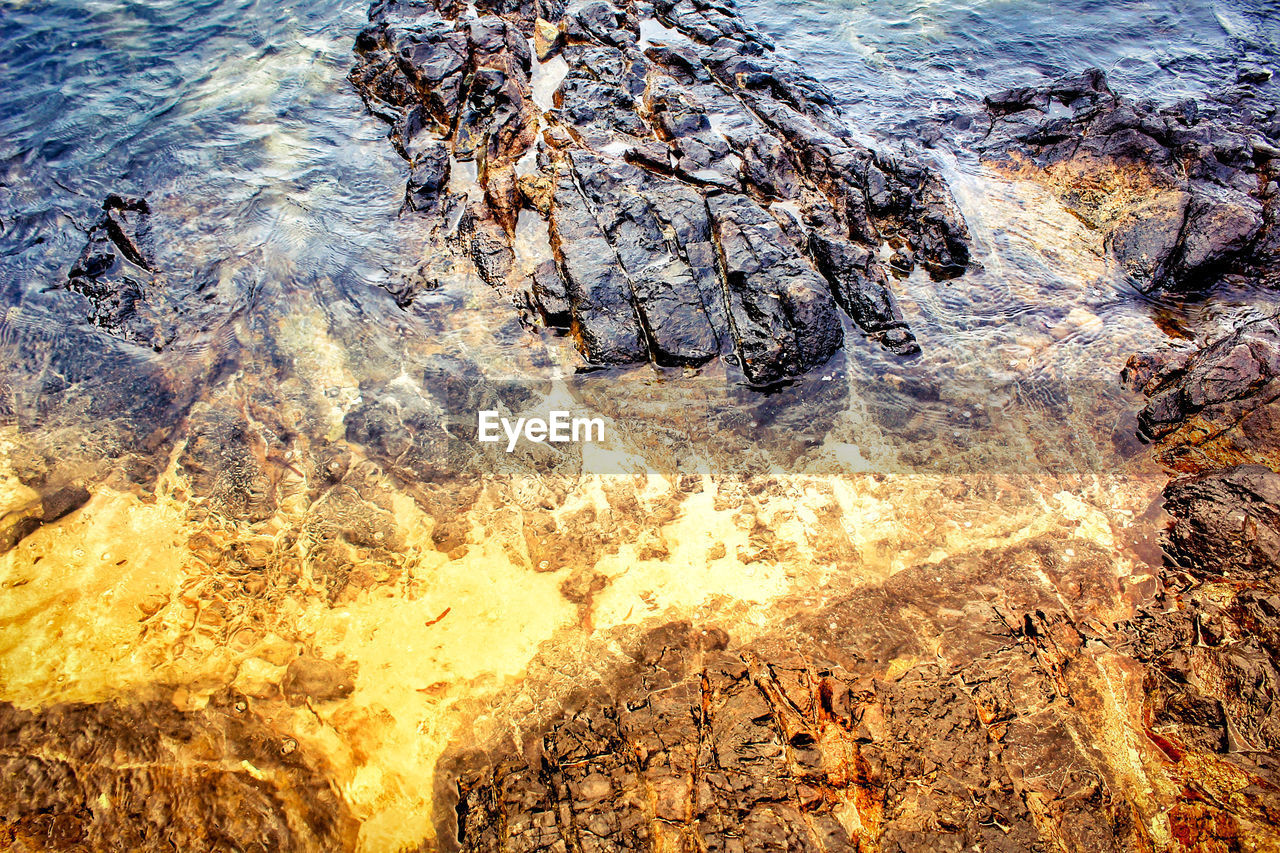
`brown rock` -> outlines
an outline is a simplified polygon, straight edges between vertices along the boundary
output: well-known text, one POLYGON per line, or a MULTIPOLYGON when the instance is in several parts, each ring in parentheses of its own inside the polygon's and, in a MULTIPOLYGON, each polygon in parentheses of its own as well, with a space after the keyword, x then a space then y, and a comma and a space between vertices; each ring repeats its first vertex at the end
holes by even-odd
POLYGON ((281 685, 282 691, 291 704, 301 704, 306 701, 331 701, 346 698, 354 691, 354 682, 347 670, 336 662, 309 655, 304 655, 290 662, 281 685))
POLYGON ((1270 287, 1280 287, 1280 229, 1276 229, 1278 199, 1264 189, 1277 175, 1277 163, 1256 153, 1275 148, 1274 104, 1252 88, 1233 87, 1196 103, 1186 102, 1165 109, 1116 96, 1097 69, 1041 87, 1010 90, 985 99, 991 130, 978 145, 987 153, 1003 159, 1017 173, 1048 183, 1071 209, 1107 234, 1108 249, 1140 290, 1205 290, 1225 277, 1242 276, 1270 287), (1052 108, 1069 109, 1069 118, 1052 108))
POLYGON ((359 825, 328 778, 331 768, 286 733, 277 730, 239 694, 217 694, 202 711, 181 712, 166 700, 57 705, 34 713, 0 703, 0 848, 15 850, 164 850, 267 849, 289 851, 353 849, 359 825), (209 761, 208 745, 216 743, 220 761, 209 761))
MULTIPOLYGON (((461 744, 440 766, 457 783, 458 806, 437 812, 439 836, 457 838, 460 849, 684 849, 869 850, 1122 851, 1151 848, 1171 832, 1181 833, 1182 850, 1202 849, 1223 836, 1247 837, 1260 847, 1280 841, 1274 821, 1280 801, 1252 749, 1271 750, 1271 717, 1245 710, 1268 707, 1276 681, 1259 645, 1238 661, 1227 651, 1206 653, 1203 679, 1193 665, 1169 689, 1156 683, 1178 658, 1169 643, 1196 639, 1185 615, 1146 616, 1108 630, 1101 623, 1124 608, 1115 566, 1106 552, 1088 543, 1047 539, 903 572, 730 652, 685 624, 673 623, 637 638, 615 673, 582 685, 563 712, 536 726, 521 756, 495 745, 461 744), (1176 747, 1145 721, 1160 719, 1160 732, 1172 732, 1174 713, 1185 719, 1176 747), (1228 684, 1251 678, 1243 699, 1213 680, 1220 674, 1228 684), (1228 708, 1227 723, 1213 713, 1217 701, 1228 708), (1182 799, 1188 785, 1205 795, 1182 799)), ((1256 596, 1241 603, 1240 627, 1264 613, 1256 596)), ((1220 643, 1217 624, 1200 630, 1200 643, 1220 643)))
POLYGON ((559 51, 563 43, 563 33, 559 26, 540 18, 535 21, 533 38, 535 55, 539 62, 546 62, 555 56, 559 51))

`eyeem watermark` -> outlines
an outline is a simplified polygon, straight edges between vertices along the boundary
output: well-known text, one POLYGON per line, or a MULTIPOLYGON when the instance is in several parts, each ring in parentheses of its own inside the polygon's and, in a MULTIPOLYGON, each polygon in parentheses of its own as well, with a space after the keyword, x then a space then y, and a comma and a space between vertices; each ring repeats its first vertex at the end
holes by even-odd
POLYGON ((478 440, 482 442, 500 442, 505 435, 507 442, 506 452, 513 452, 520 438, 533 443, 564 443, 603 442, 605 437, 605 424, 603 418, 572 417, 569 411, 550 411, 547 419, 537 418, 519 418, 514 421, 499 416, 499 411, 485 410, 478 413, 478 440))

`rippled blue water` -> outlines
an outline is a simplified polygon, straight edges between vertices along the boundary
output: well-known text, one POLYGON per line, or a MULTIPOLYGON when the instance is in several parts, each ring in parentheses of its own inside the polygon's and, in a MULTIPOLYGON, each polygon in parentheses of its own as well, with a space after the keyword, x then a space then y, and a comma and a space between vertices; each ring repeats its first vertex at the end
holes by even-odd
POLYGON ((1049 2, 1011 0, 741 0, 743 12, 767 34, 803 61, 808 71, 830 86, 854 117, 865 121, 869 130, 887 130, 929 111, 965 108, 989 93, 1095 67, 1105 69, 1118 92, 1166 101, 1209 91, 1233 79, 1240 62, 1271 64, 1280 53, 1280 6, 1270 0, 1056 0, 1049 2))
MULTIPOLYGON (((376 285, 405 274, 423 225, 398 216, 405 169, 347 82, 353 37, 365 20, 364 0, 326 0, 295 4, 248 0, 113 2, 105 0, 0 0, 0 297, 10 329, 23 323, 56 327, 67 324, 69 295, 58 290, 106 193, 147 194, 156 212, 161 267, 183 278, 230 320, 268 300, 307 299, 339 324, 354 311, 389 323, 398 309, 376 285)), ((1090 66, 1104 67, 1120 90, 1169 100, 1232 80, 1239 62, 1273 64, 1280 51, 1280 9, 1270 0, 1144 0, 1128 3, 1008 0, 741 0, 746 15, 841 97, 851 121, 872 135, 909 134, 911 121, 931 113, 973 108, 983 93, 1090 66)), ((1019 226, 1004 217, 976 233, 979 260, 986 271, 941 289, 922 283, 904 285, 909 318, 922 338, 956 363, 992 349, 992 334, 1018 349, 1022 326, 1038 341, 1068 314, 1070 299, 1041 304, 1076 261, 1068 254, 1056 260, 1052 228, 1030 233, 1035 210, 1019 226)), ((1127 297, 1102 292, 1092 306, 1101 311, 1127 297)), ((970 193, 974 220, 991 197, 970 193)), ((468 297, 446 292, 432 298, 459 304, 468 297)), ((513 347, 517 331, 498 332, 513 347)))
POLYGON ((402 166, 345 81, 353 35, 364 21, 364 5, 348 2, 289 4, 235 0, 126 3, 73 0, 0 3, 0 85, 7 94, 0 108, 0 251, 8 260, 1 279, 7 303, 57 282, 83 243, 82 234, 107 193, 146 194, 162 219, 161 267, 217 282, 222 261, 257 253, 256 265, 285 277, 344 268, 353 275, 378 269, 377 257, 394 256, 384 234, 398 209, 402 166))

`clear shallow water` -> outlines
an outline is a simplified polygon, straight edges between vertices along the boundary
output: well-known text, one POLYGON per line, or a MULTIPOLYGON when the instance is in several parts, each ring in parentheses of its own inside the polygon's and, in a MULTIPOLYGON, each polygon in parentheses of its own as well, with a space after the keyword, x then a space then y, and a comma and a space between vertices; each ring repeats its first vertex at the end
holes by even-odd
POLYGON ((311 302, 330 314, 379 312, 390 301, 376 288, 412 274, 420 260, 411 247, 421 240, 421 222, 398 216, 403 190, 403 164, 385 142, 383 126, 368 116, 346 80, 354 34, 365 20, 363 3, 282 4, 233 2, 136 4, 23 2, 0 7, 0 82, 9 94, 0 113, 0 255, 6 259, 0 281, 8 305, 22 304, 24 320, 33 322, 69 306, 46 288, 63 280, 108 192, 146 196, 153 210, 160 266, 176 290, 205 294, 214 327, 250 315, 261 302, 286 298, 311 302))
MULTIPOLYGON (((364 849, 385 850, 428 833, 434 759, 533 658, 657 618, 720 619, 741 639, 787 615, 774 603, 801 590, 817 599, 920 563, 1044 535, 1088 537, 1117 555, 1117 572, 1138 573, 1151 557, 1151 504, 1164 481, 1131 442, 1130 401, 1114 381, 1127 355, 1165 340, 1163 306, 1136 299, 1108 272, 1098 240, 1040 187, 1000 180, 961 151, 932 150, 974 231, 975 270, 943 285, 917 274, 897 286, 925 356, 907 363, 885 356, 850 330, 846 351, 795 388, 770 397, 730 386, 715 366, 692 378, 643 370, 590 376, 554 391, 606 415, 621 440, 578 459, 465 455, 433 400, 457 397, 463 418, 478 399, 538 397, 578 364, 566 340, 522 328, 508 299, 459 269, 403 310, 387 291, 431 264, 429 222, 400 215, 405 167, 345 79, 366 4, 0 2, 0 355, 0 498, 20 503, 30 471, 86 479, 96 494, 85 510, 0 557, 0 699, 31 705, 169 691, 178 707, 194 707, 227 684, 255 691, 299 648, 359 665, 354 695, 316 718, 265 702, 299 742, 324 752, 361 821, 364 849), (85 324, 83 301, 59 289, 107 192, 148 195, 165 287, 179 298, 188 332, 161 354, 120 342, 85 324), (253 472, 278 495, 267 520, 222 520, 206 511, 208 493, 226 485, 189 458, 192 444, 212 448, 215 465, 253 472), (418 426, 412 436, 348 432, 348 415, 378 405, 418 426), (344 488, 381 527, 354 542, 341 539, 344 488), (338 489, 317 473, 348 438, 351 477, 338 489), (457 378, 484 374, 519 381, 480 390, 457 378), (560 537, 539 538, 558 514, 560 537)), ((1169 98, 1213 86, 1243 53, 1274 51, 1275 25, 1260 4, 947 4, 750 2, 746 13, 841 96, 857 129, 896 143, 911 116, 971 106, 983 92, 1094 64, 1111 69, 1114 85, 1169 98)))
POLYGON ((1274 63, 1280 44, 1280 9, 1265 0, 1140 0, 1122 3, 1087 0, 1041 3, 1012 0, 743 0, 740 7, 749 19, 798 58, 844 102, 848 111, 872 133, 910 133, 899 126, 932 112, 971 108, 982 96, 1015 86, 1031 85, 1092 66, 1104 69, 1117 92, 1169 102, 1205 92, 1232 81, 1240 63, 1274 63))
MULTIPOLYGON (((7 322, 56 329, 73 299, 46 289, 64 278, 106 193, 147 194, 158 212, 163 268, 202 298, 210 337, 261 301, 304 300, 333 318, 370 315, 387 324, 436 325, 444 318, 428 306, 475 304, 474 281, 428 296, 408 319, 376 290, 415 276, 424 223, 398 216, 404 168, 345 80, 352 38, 364 20, 364 3, 280 4, 241 2, 117 4, 44 0, 0 5, 0 84, 8 94, 0 115, 0 291, 7 306, 22 306, 7 322)), ((911 125, 930 112, 975 108, 984 93, 1093 65, 1107 69, 1119 90, 1167 100, 1204 91, 1231 77, 1242 56, 1256 62, 1275 56, 1280 11, 1259 0, 1130 3, 896 2, 796 2, 747 0, 743 12, 839 96, 854 127, 870 136, 911 138, 911 125)), ((1080 301, 1060 298, 1060 277, 1090 278, 1088 306, 1142 332, 1144 308, 1103 282, 1087 235, 1058 233, 986 212, 1028 192, 995 185, 961 153, 956 160, 939 159, 975 226, 979 259, 987 270, 944 288, 907 285, 918 328, 945 362, 1003 373, 1007 366, 984 357, 1007 321, 1035 336, 1053 330, 1080 301)), ((529 364, 528 341, 509 323, 485 314, 470 345, 484 347, 489 366, 519 373, 529 364)), ((1056 354, 1040 361, 1072 366, 1080 356, 1056 354)), ((1115 366, 1113 359, 1079 366, 1084 374, 1115 366)), ((1053 200, 1043 199, 1044 218, 1056 218, 1053 200)))

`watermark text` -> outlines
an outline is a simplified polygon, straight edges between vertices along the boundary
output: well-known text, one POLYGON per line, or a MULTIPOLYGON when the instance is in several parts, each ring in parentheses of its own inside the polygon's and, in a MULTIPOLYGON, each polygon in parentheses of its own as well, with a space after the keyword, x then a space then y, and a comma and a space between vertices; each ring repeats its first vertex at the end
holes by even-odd
POLYGON ((603 442, 605 437, 605 421, 601 418, 574 417, 569 411, 550 411, 546 419, 538 417, 512 419, 501 417, 499 411, 485 410, 478 413, 478 441, 498 443, 505 437, 507 453, 513 452, 521 437, 532 443, 566 443, 603 442))

